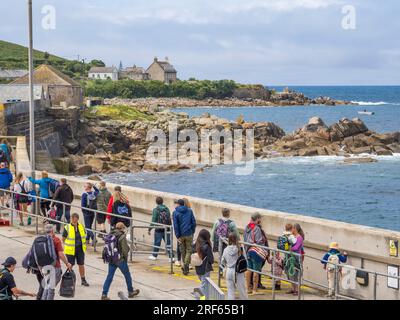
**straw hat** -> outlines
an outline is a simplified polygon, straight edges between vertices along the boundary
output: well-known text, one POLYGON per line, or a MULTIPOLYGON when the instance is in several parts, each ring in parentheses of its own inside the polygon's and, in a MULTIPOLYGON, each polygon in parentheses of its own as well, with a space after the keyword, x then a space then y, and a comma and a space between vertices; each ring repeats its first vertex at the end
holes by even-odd
POLYGON ((331 242, 329 246, 329 249, 334 249, 338 250, 339 248, 339 246, 337 242, 331 242))

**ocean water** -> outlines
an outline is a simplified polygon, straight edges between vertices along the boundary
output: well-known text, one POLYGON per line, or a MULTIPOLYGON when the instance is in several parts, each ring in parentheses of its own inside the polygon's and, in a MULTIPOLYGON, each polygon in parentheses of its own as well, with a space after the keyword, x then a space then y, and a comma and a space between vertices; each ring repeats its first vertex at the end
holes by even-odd
MULTIPOLYGON (((281 158, 256 161, 253 174, 246 176, 236 176, 234 165, 216 166, 201 173, 192 170, 169 173, 114 174, 107 176, 106 180, 139 187, 200 197, 299 214, 400 231, 400 155, 377 157, 378 162, 365 164, 343 164, 343 157, 309 157, 281 158)), ((322 95, 354 101, 363 101, 363 106, 328 107, 322 106, 270 108, 200 108, 185 110, 192 115, 202 114, 206 111, 225 118, 234 119, 242 113, 247 120, 262 121, 273 121, 289 132, 304 125, 311 116, 320 116, 328 125, 344 117, 352 118, 358 116, 357 111, 366 109, 376 112, 375 116, 361 117, 371 129, 381 132, 400 131, 400 87, 294 87, 312 98, 322 95)))

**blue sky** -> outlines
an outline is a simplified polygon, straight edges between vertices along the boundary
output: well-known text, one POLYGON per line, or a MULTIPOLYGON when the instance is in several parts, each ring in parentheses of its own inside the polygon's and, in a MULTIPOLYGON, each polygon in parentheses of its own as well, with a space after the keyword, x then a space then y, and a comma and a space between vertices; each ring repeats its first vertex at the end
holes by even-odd
MULTIPOLYGON (((88 59, 101 59, 110 65, 118 65, 121 59, 124 66, 135 65, 147 67, 156 55, 161 58, 167 56, 177 69, 180 79, 192 77, 200 79, 233 79, 240 82, 274 85, 335 85, 400 84, 400 20, 398 16, 400 9, 400 1, 396 0, 168 0, 82 0, 78 1, 56 0, 34 0, 35 48, 53 53, 71 59, 79 56, 88 59), (52 5, 56 10, 56 30, 45 30, 41 27, 42 9, 44 5, 52 5), (356 10, 356 30, 346 30, 342 28, 342 8, 346 5, 353 5, 356 10)), ((0 0, 0 39, 26 45, 26 0, 0 0)))

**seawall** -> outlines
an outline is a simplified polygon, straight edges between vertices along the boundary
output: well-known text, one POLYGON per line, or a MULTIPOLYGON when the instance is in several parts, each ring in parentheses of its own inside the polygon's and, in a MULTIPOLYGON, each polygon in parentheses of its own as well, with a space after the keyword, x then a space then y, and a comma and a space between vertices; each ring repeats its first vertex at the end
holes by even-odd
MULTIPOLYGON (((331 241, 339 241, 340 248, 347 251, 350 257, 347 264, 386 274, 389 265, 400 267, 400 257, 390 257, 389 243, 391 239, 400 242, 400 232, 386 230, 323 219, 256 208, 193 197, 186 197, 191 201, 198 223, 197 232, 202 228, 210 228, 220 215, 222 208, 229 208, 231 212, 231 217, 237 224, 241 231, 248 222, 251 214, 257 211, 263 215, 263 226, 270 240, 270 246, 275 246, 277 237, 281 234, 286 223, 300 223, 306 234, 305 249, 307 255, 321 260, 331 241)), ((150 221, 151 217, 151 211, 155 204, 155 196, 162 196, 167 206, 173 209, 173 200, 184 196, 171 193, 162 192, 127 186, 123 186, 123 191, 128 197, 132 205, 135 218, 150 221)), ((376 293, 374 283, 375 279, 373 274, 369 274, 369 283, 367 287, 356 284, 352 289, 345 289, 341 286, 339 293, 362 299, 371 299, 375 296, 379 299, 400 299, 399 290, 388 288, 387 278, 382 276, 376 277, 376 293)), ((320 261, 305 257, 304 264, 304 274, 305 278, 316 283, 327 284, 326 273, 322 268, 320 261)), ((17 170, 29 175, 31 170, 24 137, 18 137, 16 150, 17 170)), ((76 196, 82 194, 84 184, 87 180, 77 177, 66 177, 76 196)), ((135 237, 151 244, 152 238, 147 235, 147 229, 135 232, 135 237)), ((108 183, 109 189, 113 188, 114 184, 108 183)), ((51 175, 55 178, 60 178, 60 175, 51 175)))

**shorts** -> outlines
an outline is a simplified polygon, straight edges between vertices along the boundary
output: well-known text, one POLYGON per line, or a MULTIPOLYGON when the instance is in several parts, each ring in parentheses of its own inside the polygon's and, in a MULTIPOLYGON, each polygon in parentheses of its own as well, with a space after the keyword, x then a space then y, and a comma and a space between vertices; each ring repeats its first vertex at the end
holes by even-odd
POLYGON ((265 261, 261 258, 253 251, 249 251, 248 254, 248 268, 258 272, 261 272, 265 261))
POLYGON ((78 266, 83 265, 84 265, 85 259, 85 254, 83 251, 82 246, 80 246, 75 248, 75 254, 74 256, 70 255, 66 255, 66 257, 68 261, 71 265, 75 265, 75 261, 78 266))
POLYGON ((105 214, 97 213, 97 218, 96 220, 97 224, 104 224, 106 220, 106 216, 105 214))

